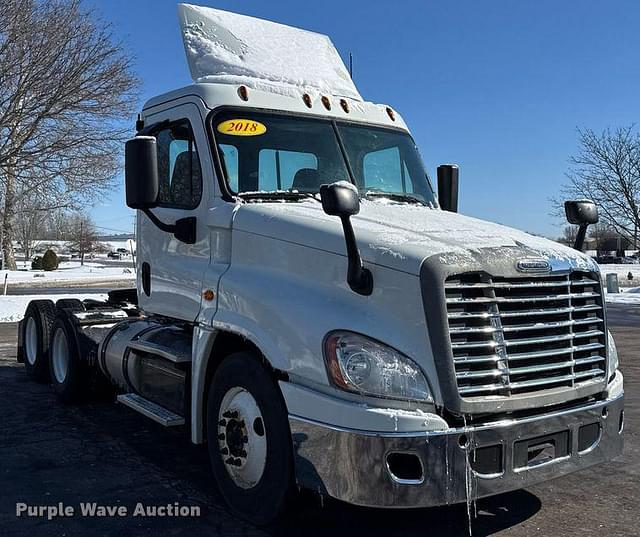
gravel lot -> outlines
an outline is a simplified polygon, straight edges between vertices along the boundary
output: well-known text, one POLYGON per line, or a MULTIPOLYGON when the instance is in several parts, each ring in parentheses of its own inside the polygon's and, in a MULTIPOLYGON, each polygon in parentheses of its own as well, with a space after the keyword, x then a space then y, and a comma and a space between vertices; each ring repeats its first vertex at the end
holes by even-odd
MULTIPOLYGON (((59 404, 49 387, 27 381, 22 365, 15 363, 16 324, 0 324, 0 403, 5 412, 0 424, 0 535, 179 535, 269 535, 274 536, 323 535, 412 536, 468 534, 465 506, 407 511, 388 511, 359 508, 305 494, 288 518, 276 527, 258 530, 234 518, 226 509, 210 477, 205 449, 189 444, 185 430, 168 430, 127 409, 105 402, 69 407, 59 404), (179 504, 200 507, 201 516, 190 518, 147 518, 142 517, 84 518, 80 516, 53 519, 16 517, 16 502, 40 505, 63 503, 78 510, 80 501, 128 507, 131 514, 137 502, 153 505, 179 504)), ((636 501, 640 496, 640 395, 640 308, 610 307, 610 322, 620 350, 626 390, 625 454, 613 462, 528 489, 478 501, 478 517, 473 522, 473 535, 627 536, 639 534, 640 520, 636 501)))

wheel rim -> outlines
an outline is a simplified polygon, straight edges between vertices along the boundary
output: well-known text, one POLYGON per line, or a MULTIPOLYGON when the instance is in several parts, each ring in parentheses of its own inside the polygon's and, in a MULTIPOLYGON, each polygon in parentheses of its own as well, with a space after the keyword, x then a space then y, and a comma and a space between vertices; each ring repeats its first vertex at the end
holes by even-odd
POLYGON ((250 392, 240 387, 234 387, 227 391, 221 402, 218 418, 218 444, 222 460, 228 473, 236 485, 244 489, 253 488, 260 480, 265 470, 267 450, 266 432, 264 422, 259 406, 250 392))
POLYGON ((56 381, 61 384, 65 381, 68 372, 69 356, 69 349, 66 335, 63 329, 57 329, 54 335, 52 348, 51 351, 52 367, 56 381))
POLYGON ((26 358, 29 364, 33 366, 36 362, 38 350, 37 347, 37 328, 35 319, 31 316, 26 320, 25 337, 25 342, 24 340, 26 358))

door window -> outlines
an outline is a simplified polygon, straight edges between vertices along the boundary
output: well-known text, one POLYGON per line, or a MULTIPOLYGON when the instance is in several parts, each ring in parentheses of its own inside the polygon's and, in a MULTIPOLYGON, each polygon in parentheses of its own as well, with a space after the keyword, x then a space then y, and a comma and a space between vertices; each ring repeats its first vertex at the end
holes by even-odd
POLYGON ((194 209, 199 205, 202 194, 202 178, 201 169, 193 133, 188 121, 184 120, 172 124, 156 133, 159 183, 159 206, 186 209, 194 209))

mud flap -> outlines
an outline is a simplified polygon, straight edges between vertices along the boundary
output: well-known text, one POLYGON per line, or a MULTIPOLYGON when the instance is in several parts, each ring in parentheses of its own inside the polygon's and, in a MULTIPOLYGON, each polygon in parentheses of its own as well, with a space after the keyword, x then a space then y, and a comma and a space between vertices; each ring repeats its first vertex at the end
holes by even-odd
POLYGON ((18 324, 18 329, 17 349, 16 358, 18 363, 24 363, 23 339, 23 321, 21 320, 18 324))

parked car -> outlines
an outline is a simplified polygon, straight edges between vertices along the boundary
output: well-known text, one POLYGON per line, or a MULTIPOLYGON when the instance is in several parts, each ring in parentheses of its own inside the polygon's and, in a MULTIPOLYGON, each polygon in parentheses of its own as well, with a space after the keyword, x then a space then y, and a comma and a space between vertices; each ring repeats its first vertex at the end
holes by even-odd
POLYGON ((107 254, 107 258, 113 259, 117 259, 118 260, 122 258, 122 254, 120 252, 116 251, 111 251, 107 254))
POLYGON ((604 264, 612 264, 616 263, 616 257, 611 255, 602 255, 604 256, 600 256, 596 257, 596 259, 597 263, 601 265, 604 264))
POLYGON ((636 264, 640 261, 637 260, 632 257, 624 256, 626 257, 616 257, 615 259, 615 263, 618 264, 636 264))

